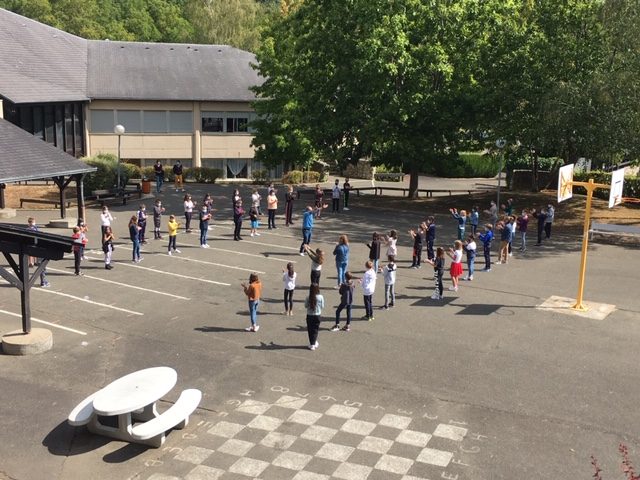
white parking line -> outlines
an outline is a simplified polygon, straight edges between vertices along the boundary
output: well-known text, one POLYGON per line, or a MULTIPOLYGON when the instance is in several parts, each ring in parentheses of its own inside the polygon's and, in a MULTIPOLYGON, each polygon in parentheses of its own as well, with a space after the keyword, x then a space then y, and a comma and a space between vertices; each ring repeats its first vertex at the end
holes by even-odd
MULTIPOLYGON (((276 245, 263 242, 259 242, 251 240, 242 240, 243 243, 248 244, 254 244, 263 246, 267 246, 277 248, 299 251, 299 247, 291 247, 279 244, 276 245)), ((216 236, 212 236, 209 238, 216 238, 226 240, 228 239, 226 237, 216 236)), ((290 237, 293 238, 295 237, 290 237)))
MULTIPOLYGON (((245 252, 241 252, 237 251, 209 246, 208 250, 212 250, 239 255, 246 256, 256 257, 257 258, 282 262, 289 262, 296 263, 296 260, 291 260, 275 257, 269 256, 262 254, 254 254, 245 252)), ((187 243, 183 242, 182 241, 182 245, 187 243)), ((215 237, 218 238, 223 238, 221 237, 215 237)), ((177 257, 180 258, 185 258, 183 257, 177 257)), ((193 245, 191 244, 186 244, 188 245, 193 245)))
MULTIPOLYGON (((122 261, 117 263, 118 266, 123 266, 132 268, 136 268, 156 273, 192 280, 218 285, 225 286, 230 286, 230 283, 219 282, 202 278, 199 278, 161 270, 155 268, 143 267, 138 264, 134 264, 126 263, 126 261, 122 261)), ((102 259, 94 257, 86 257, 93 260, 102 260, 102 259)))
MULTIPOLYGON (((31 317, 31 321, 42 324, 57 328, 74 333, 81 335, 87 335, 87 333, 74 329, 53 323, 38 319, 34 317, 31 317)), ((4 310, 0 310, 0 312, 10 316, 22 318, 21 314, 16 314, 18 313, 11 312, 4 310)))
POLYGON ((248 269, 240 267, 225 265, 213 262, 203 260, 199 260, 186 257, 183 257, 179 255, 175 255, 172 257, 180 260, 192 262, 204 264, 216 266, 232 269, 251 272, 254 273, 264 274, 267 272, 264 272, 252 269, 248 269))
POLYGON ((80 297, 57 291, 48 289, 37 289, 37 291, 53 294, 69 298, 94 305, 111 309, 123 312, 132 315, 142 316, 145 315, 141 312, 133 311, 119 307, 94 301, 80 297))
MULTIPOLYGON (((169 293, 146 288, 135 285, 128 284, 89 275, 84 274, 84 278, 87 278, 108 283, 130 288, 144 291, 183 300, 190 300, 190 298, 182 296, 169 293)), ((47 270, 58 272, 69 275, 73 275, 72 273, 62 270, 54 268, 48 267, 47 266, 47 270)))

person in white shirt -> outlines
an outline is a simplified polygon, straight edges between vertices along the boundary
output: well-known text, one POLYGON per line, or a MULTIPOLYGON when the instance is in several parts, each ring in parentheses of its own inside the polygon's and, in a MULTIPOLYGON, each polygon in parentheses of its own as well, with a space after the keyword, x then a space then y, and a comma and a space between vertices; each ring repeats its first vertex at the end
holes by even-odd
POLYGON ((365 273, 360 281, 363 291, 365 310, 365 314, 364 318, 370 321, 374 320, 373 313, 373 295, 375 290, 376 280, 376 273, 373 267, 373 262, 369 259, 365 264, 366 271, 365 273))
POLYGON ((284 295, 284 304, 285 308, 284 315, 292 316, 293 314, 292 310, 293 306, 293 293, 295 289, 296 285, 296 280, 297 274, 294 270, 293 263, 289 262, 286 267, 283 271, 284 295))
POLYGON ((253 207, 255 207, 258 214, 258 215, 262 215, 261 210, 260 204, 261 198, 260 194, 259 194, 257 189, 254 189, 251 196, 252 206, 253 207))
POLYGON ((312 283, 309 288, 309 294, 305 301, 305 307, 307 312, 306 319, 310 350, 315 350, 320 346, 317 340, 320 323, 320 318, 324 304, 324 299, 320 292, 319 284, 312 283))
POLYGON ((472 281, 473 279, 477 246, 473 234, 468 235, 468 239, 463 246, 467 256, 468 273, 463 279, 467 281, 472 281))
POLYGON ((390 307, 393 307, 395 303, 395 287, 397 266, 396 266, 393 255, 388 257, 389 262, 383 269, 384 282, 385 290, 385 301, 384 306, 380 308, 386 310, 390 307))
POLYGON ((107 227, 111 226, 111 222, 116 218, 111 215, 107 206, 102 207, 102 212, 100 216, 101 222, 101 227, 102 235, 104 235, 106 228, 107 227))

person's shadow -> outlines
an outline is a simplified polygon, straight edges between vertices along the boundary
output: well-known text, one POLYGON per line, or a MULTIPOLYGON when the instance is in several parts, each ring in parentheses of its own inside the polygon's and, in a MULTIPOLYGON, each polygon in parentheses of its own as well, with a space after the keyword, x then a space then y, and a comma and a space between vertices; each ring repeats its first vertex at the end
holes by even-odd
POLYGON ((193 329, 204 333, 214 333, 235 332, 245 332, 245 328, 231 328, 227 327, 209 326, 203 326, 201 327, 197 327, 193 329))
POLYGON ((265 343, 267 342, 260 342, 260 345, 254 345, 246 346, 245 349, 256 350, 307 350, 309 346, 295 345, 285 345, 277 344, 273 342, 265 343))

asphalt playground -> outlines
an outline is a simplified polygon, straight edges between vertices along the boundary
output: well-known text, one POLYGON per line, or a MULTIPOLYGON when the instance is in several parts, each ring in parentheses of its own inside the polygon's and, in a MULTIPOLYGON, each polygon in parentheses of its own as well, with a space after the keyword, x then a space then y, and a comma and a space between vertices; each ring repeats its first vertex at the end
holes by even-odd
MULTIPOLYGON (((210 249, 199 249, 197 233, 180 233, 177 242, 182 254, 166 256, 166 221, 163 217, 164 240, 151 240, 142 248, 143 262, 132 264, 126 225, 138 202, 112 208, 117 242, 113 270, 105 271, 99 243, 99 209, 88 210, 89 242, 82 278, 73 275, 73 258, 49 263, 50 289, 32 289, 33 326, 51 329, 55 338, 52 352, 26 357, 0 356, 0 480, 63 479, 297 479, 478 480, 523 478, 558 479, 591 478, 590 454, 597 457, 606 479, 620 478, 619 442, 629 446, 632 460, 640 463, 638 343, 640 336, 640 301, 638 297, 639 248, 594 242, 590 247, 585 299, 616 306, 614 311, 601 320, 536 308, 553 296, 576 297, 581 239, 557 231, 541 248, 531 245, 524 255, 515 250, 512 261, 461 285, 458 292, 445 291, 445 301, 430 300, 433 291, 432 268, 410 269, 412 244, 406 231, 433 213, 439 225, 437 245, 451 245, 457 224, 443 212, 416 212, 386 208, 384 199, 352 198, 351 210, 332 215, 329 208, 315 226, 311 243, 327 253, 321 284, 326 303, 317 351, 308 351, 303 302, 309 282, 310 259, 299 256, 300 221, 288 229, 279 215, 276 229, 251 238, 247 229, 242 242, 232 241, 231 186, 188 186, 195 200, 210 192, 218 209, 209 236, 210 249), (178 371, 178 385, 162 402, 167 409, 184 388, 199 388, 205 396, 186 430, 171 432, 160 450, 101 438, 65 423, 68 413, 83 398, 128 372, 164 364, 178 371), (351 246, 349 271, 363 273, 372 231, 386 232, 393 227, 400 232, 396 308, 376 311, 374 322, 362 321, 361 289, 357 291, 352 332, 330 332, 338 299, 332 251, 339 234, 347 233, 351 246), (247 334, 248 304, 239 284, 256 271, 264 284, 259 311, 260 332, 247 334), (282 316, 282 269, 292 261, 298 274, 293 317, 282 316), (276 425, 266 439, 252 417, 267 411, 276 425), (296 420, 278 404, 283 397, 298 400, 296 420), (223 427, 242 426, 234 438, 223 427), (273 435, 289 443, 273 443, 273 435)), ((20 328, 19 293, 4 281, 0 283, 0 332, 20 328)), ((161 197, 168 211, 181 218, 182 193, 167 188, 161 197)), ((382 305, 384 287, 379 275, 373 304, 382 305)), ((41 225, 56 213, 37 211, 34 216, 41 225)), ((35 212, 20 211, 17 224, 35 212)), ((295 210, 301 214, 306 202, 299 199, 295 210)), ((241 190, 247 204, 249 188, 241 190)), ((149 210, 154 198, 143 200, 149 210)))

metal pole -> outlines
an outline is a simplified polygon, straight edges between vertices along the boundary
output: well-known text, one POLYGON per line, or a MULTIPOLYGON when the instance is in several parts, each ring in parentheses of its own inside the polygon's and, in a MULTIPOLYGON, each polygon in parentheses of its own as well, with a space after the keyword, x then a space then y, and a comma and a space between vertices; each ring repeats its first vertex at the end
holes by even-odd
POLYGON ((503 165, 503 152, 504 151, 500 150, 500 156, 499 169, 498 176, 497 197, 497 202, 496 204, 498 215, 499 218, 500 208, 500 200, 501 180, 501 176, 503 165))
POLYGON ((24 253, 24 249, 21 245, 20 249, 19 260, 19 269, 21 286, 20 290, 21 302, 21 312, 23 333, 27 334, 31 332, 30 292, 31 286, 29 280, 29 254, 24 253))
POLYGON ((121 144, 121 135, 118 135, 118 149, 117 170, 117 185, 116 189, 117 195, 120 195, 121 175, 120 174, 120 162, 121 148, 120 150, 121 144))
POLYGON ((584 287, 585 280, 588 242, 592 200, 593 192, 596 187, 593 179, 589 179, 588 183, 584 186, 587 190, 587 196, 585 218, 584 222, 582 246, 578 290, 576 301, 572 308, 579 311, 586 311, 587 307, 582 303, 584 287))

